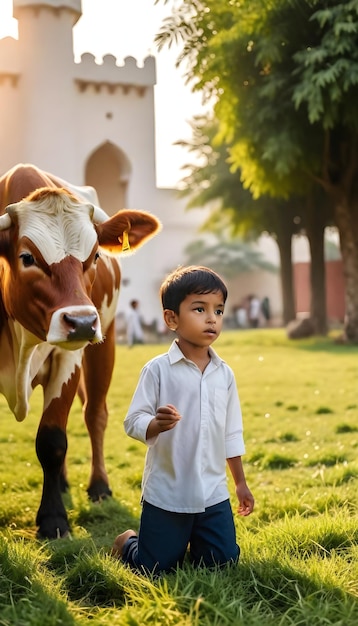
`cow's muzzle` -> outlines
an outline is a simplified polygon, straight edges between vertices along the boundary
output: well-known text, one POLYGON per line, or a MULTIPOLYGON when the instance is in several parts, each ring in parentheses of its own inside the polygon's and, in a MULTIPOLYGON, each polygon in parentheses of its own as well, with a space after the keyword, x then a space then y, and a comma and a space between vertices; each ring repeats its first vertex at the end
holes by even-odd
POLYGON ((84 346, 89 343, 97 343, 103 340, 98 312, 94 306, 75 306, 67 308, 65 307, 55 311, 52 317, 47 337, 47 341, 52 344, 61 345, 70 350, 76 349, 84 346))
POLYGON ((80 340, 87 341, 92 341, 95 336, 96 332, 97 315, 77 316, 72 315, 64 314, 64 322, 69 326, 68 339, 70 341, 76 341, 80 340))

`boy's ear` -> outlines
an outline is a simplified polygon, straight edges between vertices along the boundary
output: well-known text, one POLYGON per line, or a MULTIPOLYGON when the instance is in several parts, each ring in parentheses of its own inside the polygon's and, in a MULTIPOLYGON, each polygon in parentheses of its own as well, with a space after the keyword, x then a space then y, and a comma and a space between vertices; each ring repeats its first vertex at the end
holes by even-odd
POLYGON ((175 312, 169 309, 164 309, 163 314, 164 320, 169 329, 173 331, 176 331, 177 327, 177 317, 175 312))

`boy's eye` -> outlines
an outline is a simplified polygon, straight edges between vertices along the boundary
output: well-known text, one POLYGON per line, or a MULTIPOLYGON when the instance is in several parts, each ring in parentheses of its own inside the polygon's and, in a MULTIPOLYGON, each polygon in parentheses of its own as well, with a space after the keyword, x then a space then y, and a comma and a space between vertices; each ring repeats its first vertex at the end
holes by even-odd
POLYGON ((215 314, 220 316, 224 314, 224 311, 221 309, 217 309, 215 312, 215 314))
POLYGON ((204 308, 202 307, 196 307, 195 310, 199 312, 203 312, 204 310, 204 308))

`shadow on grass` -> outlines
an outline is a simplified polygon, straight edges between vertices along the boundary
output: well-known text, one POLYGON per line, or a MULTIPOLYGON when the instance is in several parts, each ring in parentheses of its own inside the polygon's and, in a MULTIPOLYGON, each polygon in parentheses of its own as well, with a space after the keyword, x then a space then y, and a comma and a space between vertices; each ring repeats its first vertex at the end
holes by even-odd
POLYGON ((276 559, 269 559, 261 562, 241 563, 236 569, 232 568, 224 571, 211 573, 207 571, 187 573, 184 588, 178 590, 178 581, 173 582, 175 591, 181 591, 184 597, 201 598, 200 616, 204 623, 218 623, 218 613, 226 606, 225 619, 222 623, 239 623, 240 617, 245 624, 288 624, 339 624, 352 625, 358 623, 358 607, 357 598, 352 594, 344 592, 333 584, 323 583, 314 572, 311 576, 304 574, 294 567, 284 566, 276 559))
POLYGON ((0 621, 2 625, 26 626, 30 624, 41 624, 41 626, 51 626, 56 623, 65 626, 73 626, 76 622, 67 605, 66 598, 62 593, 61 585, 57 578, 48 571, 45 553, 37 542, 25 542, 22 537, 11 532, 0 535, 0 621))
POLYGON ((119 609, 131 606, 137 620, 132 623, 182 623, 177 616, 182 616, 182 622, 209 625, 237 625, 268 626, 288 624, 313 624, 319 626, 327 623, 348 626, 355 626, 358 622, 358 602, 354 595, 320 579, 313 570, 312 576, 303 573, 296 567, 283 565, 276 559, 247 563, 215 569, 194 569, 189 563, 174 573, 154 580, 135 574, 128 569, 99 554, 85 554, 67 571, 66 582, 69 598, 83 606, 119 609), (165 613, 167 621, 163 621, 165 613))
POLYGON ((112 546, 115 536, 120 533, 129 528, 137 529, 139 524, 139 517, 131 515, 130 511, 112 496, 99 503, 95 503, 89 502, 87 506, 80 508, 77 514, 76 523, 87 531, 89 535, 95 537, 96 544, 100 547, 112 546))
POLYGON ((94 607, 122 606, 126 600, 124 591, 128 578, 125 567, 118 571, 118 561, 110 556, 111 549, 116 535, 129 527, 137 529, 140 520, 129 513, 128 509, 111 496, 97 504, 90 501, 76 512, 74 532, 72 538, 59 541, 52 541, 47 544, 49 555, 49 568, 63 578, 68 595, 71 601, 94 607))

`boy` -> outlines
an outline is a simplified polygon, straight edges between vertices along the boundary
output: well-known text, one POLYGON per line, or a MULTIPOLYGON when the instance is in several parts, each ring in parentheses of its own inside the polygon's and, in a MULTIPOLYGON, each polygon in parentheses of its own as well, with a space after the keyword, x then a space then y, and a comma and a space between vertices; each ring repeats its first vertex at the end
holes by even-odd
POLYGON ((178 268, 167 277, 160 289, 165 324, 178 335, 168 352, 153 359, 144 366, 124 424, 126 434, 145 443, 148 447, 142 483, 142 510, 139 534, 130 529, 118 535, 114 543, 112 554, 121 558, 132 567, 147 572, 168 572, 182 563, 188 546, 194 565, 213 566, 237 561, 240 550, 236 543, 235 530, 226 479, 226 459, 235 483, 239 515, 248 516, 254 508, 254 499, 246 483, 241 457, 244 452, 241 411, 233 371, 210 347, 221 333, 227 290, 226 285, 216 273, 205 267, 191 266, 178 268))

